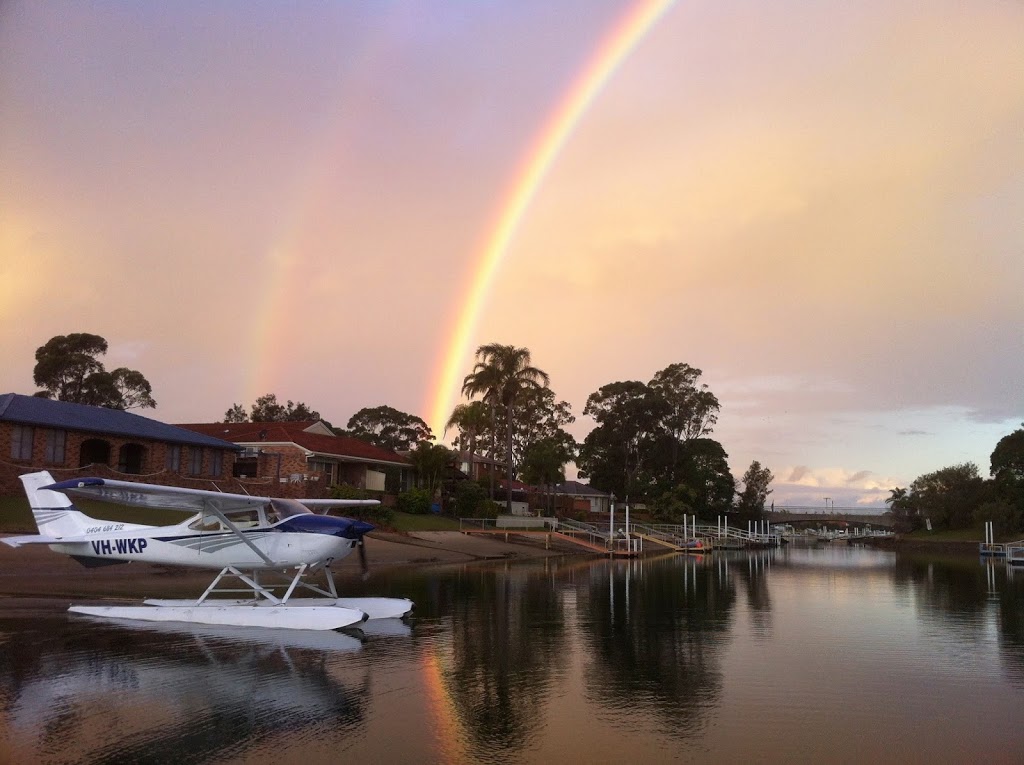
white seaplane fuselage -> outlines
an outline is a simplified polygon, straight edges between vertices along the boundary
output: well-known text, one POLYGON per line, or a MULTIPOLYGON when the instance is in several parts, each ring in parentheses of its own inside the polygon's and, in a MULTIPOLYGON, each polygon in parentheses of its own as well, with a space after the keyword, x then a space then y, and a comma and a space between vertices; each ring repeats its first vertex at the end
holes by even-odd
MULTIPOLYGON (((240 531, 246 540, 271 560, 270 564, 231 530, 198 530, 192 527, 202 519, 197 516, 177 526, 150 526, 137 524, 104 522, 86 528, 79 537, 94 537, 83 541, 49 544, 50 549, 81 559, 94 558, 111 562, 134 561, 167 565, 219 569, 229 566, 246 570, 278 570, 305 564, 314 565, 343 559, 354 550, 357 541, 321 533, 291 533, 273 526, 240 531)), ((277 526, 288 523, 282 520, 277 526)))
POLYGON ((364 537, 374 526, 361 520, 319 514, 313 510, 378 504, 371 500, 289 500, 94 478, 55 482, 47 472, 21 475, 39 534, 0 538, 12 547, 39 544, 71 556, 88 567, 135 561, 163 565, 213 569, 221 571, 207 590, 196 600, 147 600, 143 606, 71 606, 74 613, 111 618, 237 626, 282 627, 293 629, 338 629, 372 619, 400 618, 412 611, 412 601, 400 598, 338 598, 329 565, 359 549, 365 567, 364 537), (83 514, 70 500, 69 493, 138 507, 159 508, 188 512, 191 517, 176 525, 156 526, 100 520, 83 514), (222 599, 210 595, 225 593, 217 585, 226 578, 238 580, 253 593, 250 600, 222 599), (310 574, 322 571, 326 579, 326 590, 306 580, 310 574), (260 581, 260 571, 286 580, 276 586, 260 581), (325 597, 291 598, 297 587, 325 597))

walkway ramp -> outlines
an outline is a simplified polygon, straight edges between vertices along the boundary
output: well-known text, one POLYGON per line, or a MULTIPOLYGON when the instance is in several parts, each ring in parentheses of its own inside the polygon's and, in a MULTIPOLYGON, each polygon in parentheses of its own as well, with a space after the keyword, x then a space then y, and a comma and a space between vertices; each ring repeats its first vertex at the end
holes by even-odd
POLYGON ((601 554, 609 554, 608 535, 592 525, 564 519, 560 520, 534 518, 523 520, 531 521, 522 528, 498 527, 496 521, 489 519, 460 519, 460 532, 469 535, 501 535, 508 541, 509 536, 545 536, 546 548, 553 537, 601 554), (529 524, 534 528, 526 528, 529 524))
POLYGON ((552 536, 572 543, 602 554, 608 554, 607 543, 598 543, 588 538, 574 536, 568 533, 558 532, 551 532, 552 536))
POLYGON ((686 547, 682 544, 679 538, 673 534, 658 530, 646 525, 632 523, 630 530, 631 535, 660 546, 665 547, 675 552, 682 552, 686 551, 686 547))
POLYGON ((686 549, 670 541, 663 539, 634 530, 630 535, 638 537, 646 542, 648 542, 665 547, 675 552, 684 552, 686 549))

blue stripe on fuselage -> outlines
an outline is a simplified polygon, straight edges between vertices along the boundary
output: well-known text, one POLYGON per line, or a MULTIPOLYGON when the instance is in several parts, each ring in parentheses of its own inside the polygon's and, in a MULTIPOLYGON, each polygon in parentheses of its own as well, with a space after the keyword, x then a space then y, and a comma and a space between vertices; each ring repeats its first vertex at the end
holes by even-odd
POLYGON ((301 533, 315 533, 331 535, 356 540, 375 528, 372 524, 348 518, 309 514, 294 516, 284 521, 274 528, 284 532, 301 533))
MULTIPOLYGON (((375 529, 374 525, 359 520, 341 517, 318 515, 310 513, 291 517, 273 526, 239 530, 244 534, 251 534, 273 532, 296 533, 316 533, 337 536, 358 541, 364 534, 375 529)), ((154 537, 157 541, 168 542, 178 542, 182 540, 193 539, 209 540, 237 536, 231 531, 221 531, 196 534, 154 537)))

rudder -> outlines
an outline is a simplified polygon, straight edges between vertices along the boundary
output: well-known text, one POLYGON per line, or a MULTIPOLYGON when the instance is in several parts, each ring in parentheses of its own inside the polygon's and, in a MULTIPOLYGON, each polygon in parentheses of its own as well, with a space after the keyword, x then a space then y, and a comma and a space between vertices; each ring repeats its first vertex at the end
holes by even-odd
POLYGON ((82 534, 88 526, 94 524, 96 520, 80 512, 66 494, 41 488, 56 482, 46 470, 34 473, 24 474, 19 477, 24 486, 35 521, 41 536, 64 537, 82 534))

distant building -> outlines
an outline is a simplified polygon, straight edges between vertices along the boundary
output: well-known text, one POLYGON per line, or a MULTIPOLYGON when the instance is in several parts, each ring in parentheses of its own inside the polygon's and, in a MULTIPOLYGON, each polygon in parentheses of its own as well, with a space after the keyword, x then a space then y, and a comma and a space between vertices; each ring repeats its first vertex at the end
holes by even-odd
POLYGON ((241 450, 229 441, 180 428, 129 412, 11 393, 0 396, 0 494, 17 496, 23 492, 17 475, 46 469, 60 480, 83 474, 130 478, 142 475, 147 482, 194 486, 200 480, 209 489, 209 481, 231 481, 236 453, 241 450))
POLYGON ((412 478, 412 466, 407 458, 357 438, 338 436, 322 421, 295 422, 183 424, 178 427, 200 434, 232 442, 242 450, 234 464, 235 476, 241 479, 260 479, 287 485, 297 493, 306 496, 317 495, 333 485, 345 484, 376 492, 398 492, 410 487, 412 478))
POLYGON ((478 453, 471 453, 467 451, 460 451, 457 455, 459 468, 463 474, 474 480, 488 480, 492 472, 498 477, 504 476, 506 463, 478 453))
POLYGON ((596 489, 586 484, 576 481, 567 481, 553 486, 553 493, 560 498, 571 497, 572 507, 577 510, 582 509, 594 513, 609 513, 611 495, 596 489))

